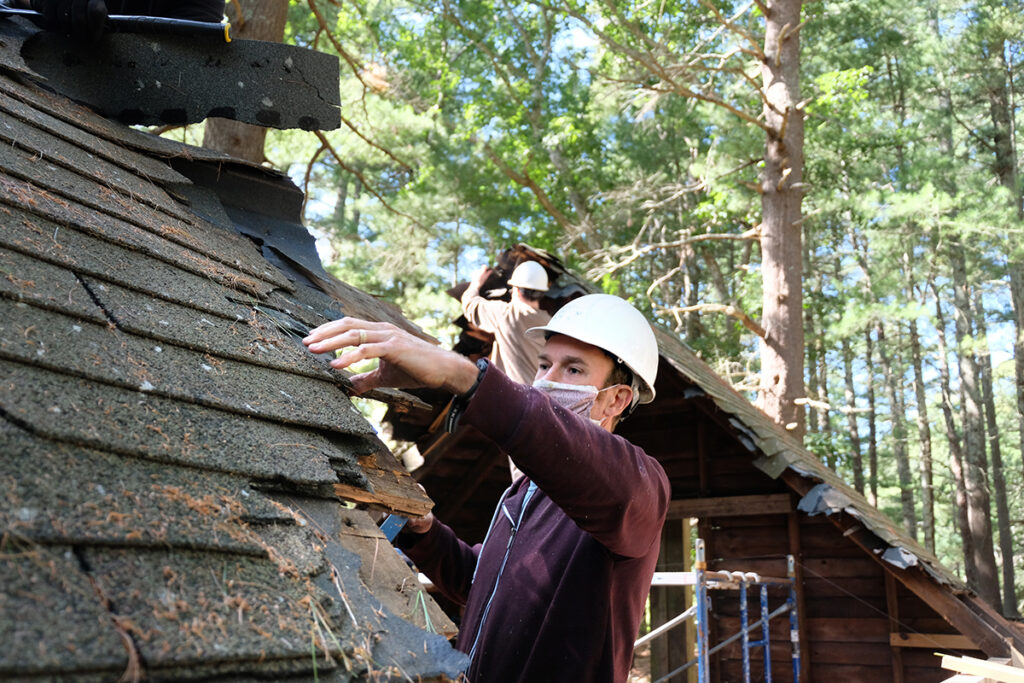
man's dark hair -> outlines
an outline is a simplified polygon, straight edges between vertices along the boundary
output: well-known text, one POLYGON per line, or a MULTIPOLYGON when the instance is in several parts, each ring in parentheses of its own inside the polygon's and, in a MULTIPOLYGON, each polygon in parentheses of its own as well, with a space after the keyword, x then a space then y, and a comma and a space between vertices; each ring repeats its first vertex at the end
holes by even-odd
POLYGON ((528 301, 539 301, 545 296, 545 292, 542 291, 524 288, 519 288, 521 293, 522 297, 528 301))
POLYGON ((610 372, 603 388, 614 386, 618 384, 622 384, 626 386, 632 386, 633 380, 633 374, 627 366, 616 357, 611 354, 604 352, 613 362, 613 366, 610 372))

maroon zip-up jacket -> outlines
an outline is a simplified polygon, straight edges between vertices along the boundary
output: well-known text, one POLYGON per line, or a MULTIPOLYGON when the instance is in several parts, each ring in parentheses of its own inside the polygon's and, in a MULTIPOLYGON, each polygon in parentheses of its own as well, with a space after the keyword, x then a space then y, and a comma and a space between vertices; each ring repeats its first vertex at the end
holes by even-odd
POLYGON ((635 641, 659 550, 659 539, 670 496, 668 480, 660 464, 631 443, 553 404, 541 391, 515 383, 491 366, 461 419, 491 438, 525 473, 502 498, 484 544, 471 547, 457 538, 450 528, 437 521, 426 534, 400 534, 398 544, 445 595, 466 606, 457 642, 458 650, 473 654, 468 674, 471 683, 537 682, 621 682, 627 679, 635 641), (523 511, 523 502, 533 481, 537 485, 523 511))

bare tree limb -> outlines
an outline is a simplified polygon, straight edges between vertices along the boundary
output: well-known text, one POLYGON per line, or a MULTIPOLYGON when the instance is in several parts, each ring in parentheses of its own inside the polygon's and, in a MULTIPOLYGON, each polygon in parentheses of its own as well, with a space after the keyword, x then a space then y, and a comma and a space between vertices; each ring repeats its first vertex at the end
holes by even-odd
POLYGON ((409 164, 399 158, 388 149, 375 142, 366 136, 351 122, 345 117, 341 115, 341 120, 346 126, 369 146, 380 151, 394 161, 405 170, 411 173, 413 170, 409 164))
POLYGON ((570 219, 558 209, 544 191, 529 175, 526 171, 518 172, 506 163, 489 144, 483 143, 483 149, 490 160, 509 178, 520 185, 530 190, 541 204, 567 232, 573 233, 577 232, 577 228, 570 219))
POLYGON ((305 210, 309 194, 309 185, 313 168, 315 164, 321 155, 327 148, 325 144, 321 144, 319 148, 308 162, 304 175, 303 188, 303 192, 302 215, 305 215, 305 210))
POLYGON ((736 12, 732 17, 727 19, 712 3, 707 0, 700 0, 701 5, 713 13, 721 26, 747 41, 751 45, 755 55, 760 59, 765 58, 760 43, 748 32, 735 24, 736 19, 748 12, 754 3, 749 3, 736 12))
POLYGON ((349 54, 341 45, 328 26, 326 21, 316 4, 316 0, 307 0, 310 9, 324 33, 341 58, 345 61, 355 76, 365 88, 370 89, 370 85, 366 83, 362 76, 363 67, 356 58, 349 54))
POLYGON ((413 217, 395 208, 381 195, 377 192, 374 188, 358 170, 347 164, 344 161, 325 136, 322 131, 313 131, 314 133, 330 153, 340 167, 355 176, 370 193, 379 200, 384 207, 392 213, 407 219, 416 227, 426 230, 426 227, 413 217))
POLYGON ((682 314, 693 312, 723 313, 738 320, 749 330, 762 339, 767 339, 767 332, 762 326, 751 318, 745 313, 732 305, 716 304, 696 304, 698 305, 683 307, 676 307, 659 309, 659 313, 682 314))
POLYGON ((613 247, 606 256, 610 261, 615 255, 627 252, 633 252, 625 260, 610 264, 604 268, 593 268, 587 275, 595 274, 599 276, 610 274, 622 269, 646 255, 655 251, 679 248, 697 243, 711 241, 741 241, 748 240, 755 241, 760 238, 760 232, 756 227, 738 234, 717 233, 691 236, 675 241, 647 244, 639 248, 634 244, 621 247, 613 247))

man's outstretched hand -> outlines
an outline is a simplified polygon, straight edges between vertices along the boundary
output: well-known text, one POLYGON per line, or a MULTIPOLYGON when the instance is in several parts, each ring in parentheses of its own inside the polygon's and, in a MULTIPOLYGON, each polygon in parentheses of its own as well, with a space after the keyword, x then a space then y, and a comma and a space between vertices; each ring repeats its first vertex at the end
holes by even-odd
POLYGON ((465 393, 474 385, 478 370, 474 363, 462 356, 429 343, 389 323, 372 322, 347 317, 321 325, 313 330, 302 341, 315 354, 347 349, 331 362, 332 367, 342 369, 363 360, 376 358, 381 361, 375 370, 350 377, 355 391, 362 393, 379 387, 412 388, 418 387, 441 388, 456 394, 465 393))

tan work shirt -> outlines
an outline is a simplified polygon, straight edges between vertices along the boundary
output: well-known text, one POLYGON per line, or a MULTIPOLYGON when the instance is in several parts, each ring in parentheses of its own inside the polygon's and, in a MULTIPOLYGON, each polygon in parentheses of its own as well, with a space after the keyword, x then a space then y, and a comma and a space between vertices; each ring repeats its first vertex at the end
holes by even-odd
POLYGON ((471 324, 495 337, 490 358, 491 363, 500 369, 514 381, 532 386, 538 366, 538 357, 544 342, 542 335, 537 338, 528 338, 524 333, 530 328, 547 324, 551 316, 543 310, 535 309, 527 303, 514 298, 511 302, 489 300, 481 297, 477 286, 471 283, 460 299, 464 314, 471 324))

